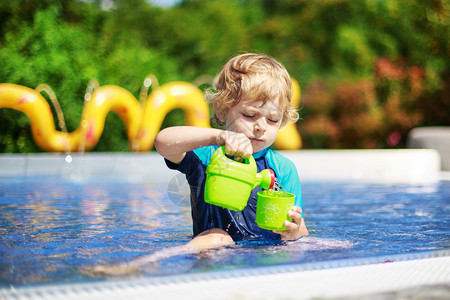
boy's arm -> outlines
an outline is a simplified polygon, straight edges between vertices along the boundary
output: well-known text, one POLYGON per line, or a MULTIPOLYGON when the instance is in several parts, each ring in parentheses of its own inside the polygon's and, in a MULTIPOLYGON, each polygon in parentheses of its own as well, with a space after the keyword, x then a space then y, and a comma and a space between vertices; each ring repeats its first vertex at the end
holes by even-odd
POLYGON ((244 158, 249 157, 252 153, 251 141, 242 133, 236 133, 229 131, 211 128, 207 128, 188 126, 175 126, 166 128, 159 132, 155 139, 155 147, 160 154, 168 160, 174 163, 179 164, 183 159, 186 153, 187 152, 202 147, 210 145, 225 145, 225 152, 230 155, 240 156, 244 158))
POLYGON ((216 140, 221 131, 218 129, 184 126, 175 126, 173 127, 169 127, 164 129, 157 134, 154 145, 157 150, 163 157, 172 162, 177 164, 181 162, 187 152, 204 146, 216 144, 216 140))

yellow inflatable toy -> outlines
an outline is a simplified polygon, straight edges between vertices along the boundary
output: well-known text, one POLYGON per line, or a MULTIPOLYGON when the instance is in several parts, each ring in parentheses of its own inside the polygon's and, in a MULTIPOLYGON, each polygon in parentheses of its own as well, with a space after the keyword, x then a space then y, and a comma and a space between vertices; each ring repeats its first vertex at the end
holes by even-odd
POLYGON ((135 142, 132 145, 133 150, 146 151, 152 149, 154 140, 160 128, 166 114, 175 108, 182 108, 185 112, 186 125, 202 127, 210 127, 209 116, 209 106, 204 100, 203 94, 201 90, 192 84, 181 82, 172 82, 163 85, 153 91, 146 100, 143 112, 142 124, 135 142))
MULTIPOLYGON (((96 88, 93 93, 86 96, 79 127, 74 131, 69 133, 61 131, 55 129, 52 111, 47 101, 38 91, 19 85, 4 83, 0 84, 0 108, 10 108, 23 112, 29 118, 33 137, 38 146, 46 151, 55 152, 81 152, 91 150, 99 140, 103 131, 107 114, 112 111, 119 115, 126 126, 131 151, 148 151, 152 149, 154 140, 167 113, 176 108, 181 108, 185 111, 187 125, 203 127, 210 127, 208 104, 204 101, 202 91, 194 85, 186 82, 170 82, 154 89, 147 98, 143 107, 131 93, 121 87, 109 85, 96 88)), ((286 150, 299 149, 301 145, 301 139, 294 124, 289 124, 280 131, 275 143, 275 147, 286 150)), ((294 81, 293 104, 297 106, 300 99, 300 89, 298 83, 294 81)))
MULTIPOLYGON (((297 129, 296 124, 292 123, 288 123, 280 130, 274 143, 277 148, 284 150, 299 150, 302 146, 302 141, 297 129)), ((293 86, 292 87, 292 95, 291 102, 294 107, 299 107, 301 95, 301 90, 299 85, 297 81, 292 79, 293 86)))

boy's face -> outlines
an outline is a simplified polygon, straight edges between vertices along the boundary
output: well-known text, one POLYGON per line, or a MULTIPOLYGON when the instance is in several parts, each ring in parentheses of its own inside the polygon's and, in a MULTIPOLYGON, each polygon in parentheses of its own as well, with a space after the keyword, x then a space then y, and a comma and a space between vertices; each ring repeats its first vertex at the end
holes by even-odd
POLYGON ((260 102, 247 103, 242 101, 229 109, 225 117, 225 127, 228 130, 245 134, 250 139, 253 149, 253 153, 258 152, 272 145, 276 138, 281 125, 282 113, 278 97, 277 99, 267 101, 264 105, 260 102))

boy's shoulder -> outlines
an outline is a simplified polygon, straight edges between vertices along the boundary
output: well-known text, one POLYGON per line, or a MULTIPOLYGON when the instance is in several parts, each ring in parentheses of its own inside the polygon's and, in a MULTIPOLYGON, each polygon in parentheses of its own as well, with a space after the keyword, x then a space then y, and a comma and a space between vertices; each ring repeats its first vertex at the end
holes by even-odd
POLYGON ((290 159, 276 151, 273 150, 269 148, 266 154, 266 158, 269 162, 271 161, 277 163, 275 164, 283 165, 291 167, 295 167, 295 165, 290 159))
POLYGON ((298 181, 298 171, 297 167, 293 161, 287 157, 280 153, 270 149, 268 150, 266 156, 266 160, 269 166, 282 181, 283 186, 287 188, 287 182, 291 182, 295 177, 298 181))
POLYGON ((220 146, 213 145, 209 145, 211 146, 207 146, 195 149, 193 152, 202 162, 203 164, 208 165, 211 158, 214 153, 219 147, 220 146))

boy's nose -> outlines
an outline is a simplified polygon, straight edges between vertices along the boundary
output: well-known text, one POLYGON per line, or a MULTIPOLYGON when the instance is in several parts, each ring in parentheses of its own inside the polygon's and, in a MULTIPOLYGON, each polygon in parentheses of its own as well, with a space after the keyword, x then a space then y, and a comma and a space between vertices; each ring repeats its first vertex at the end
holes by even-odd
POLYGON ((266 127, 265 120, 262 118, 261 118, 255 122, 254 126, 254 130, 257 131, 264 132, 266 127))

